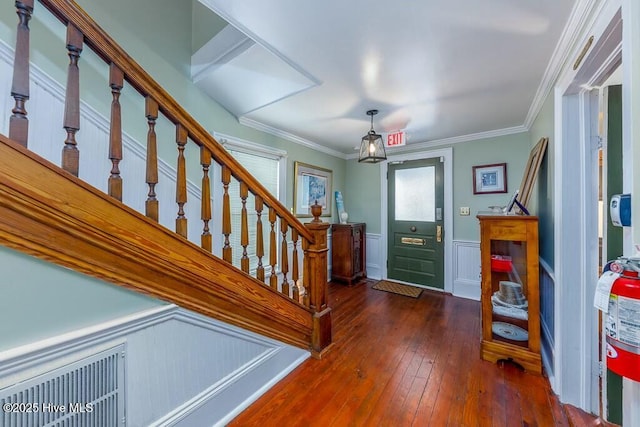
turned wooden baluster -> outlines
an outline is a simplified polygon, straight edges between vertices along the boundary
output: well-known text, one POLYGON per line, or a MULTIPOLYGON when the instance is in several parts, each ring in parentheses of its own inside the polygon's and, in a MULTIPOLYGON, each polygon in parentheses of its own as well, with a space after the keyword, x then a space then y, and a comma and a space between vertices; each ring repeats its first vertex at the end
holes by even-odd
POLYGON ((304 260, 304 273, 303 277, 308 295, 308 305, 314 313, 313 317, 312 348, 314 352, 319 353, 331 344, 332 339, 331 318, 331 309, 328 304, 327 267, 327 230, 330 224, 322 222, 319 218, 322 212, 322 207, 316 203, 311 208, 314 219, 305 225, 315 238, 311 242, 303 238, 304 260))
POLYGON ((263 227, 261 218, 264 205, 262 197, 255 195, 255 208, 257 216, 256 229, 256 254, 258 261, 256 272, 256 278, 264 283, 265 278, 265 274, 262 259, 264 255, 263 227))
POLYGON ((226 165, 222 165, 222 172, 223 194, 223 202, 222 231, 224 238, 222 254, 223 252, 223 260, 229 263, 232 263, 232 249, 230 245, 229 237, 232 231, 231 228, 231 213, 229 192, 228 191, 231 178, 231 171, 226 165))
POLYGON ((176 233, 186 238, 187 238, 187 219, 184 210, 184 206, 187 200, 186 160, 185 162, 184 152, 187 141, 188 132, 184 126, 178 124, 176 128, 176 142, 178 146, 177 172, 176 193, 176 202, 178 205, 178 212, 176 220, 176 233))
POLYGON ((157 145, 155 127, 156 121, 158 117, 158 103, 150 97, 148 95, 145 99, 145 112, 148 122, 147 145, 146 170, 146 182, 149 188, 148 195, 145 204, 145 212, 147 216, 157 222, 159 219, 159 203, 156 197, 155 188, 158 182, 158 166, 157 145))
POLYGON ((110 66, 110 85, 112 92, 111 118, 110 129, 109 157, 112 163, 111 174, 108 181, 108 191, 110 196, 122 201, 122 179, 120 175, 119 164, 122 159, 122 132, 121 109, 119 98, 123 87, 124 75, 122 71, 112 63, 110 66))
POLYGON ((241 268, 245 273, 249 273, 249 259, 247 251, 247 247, 249 243, 248 216, 246 207, 246 203, 248 195, 248 187, 246 183, 240 181, 240 196, 242 205, 241 212, 241 245, 243 249, 241 260, 241 268))
POLYGON ((280 223, 282 236, 281 247, 281 271, 283 276, 282 289, 282 293, 288 297, 289 297, 290 286, 287 278, 288 268, 288 247, 287 243, 286 236, 288 229, 288 223, 284 219, 280 219, 280 223))
POLYGON ((307 259, 307 251, 310 246, 309 242, 305 239, 302 240, 302 245, 304 257, 303 262, 303 272, 302 283, 301 285, 304 291, 302 304, 309 308, 310 308, 310 300, 309 293, 310 287, 309 283, 310 267, 310 260, 307 259))
POLYGON ((292 228, 292 242, 293 246, 292 255, 292 271, 293 293, 292 298, 298 302, 300 301, 299 286, 299 277, 298 254, 298 247, 297 249, 299 235, 297 230, 294 228, 292 228))
POLYGON ((74 175, 78 177, 79 167, 79 153, 75 136, 80 127, 80 109, 79 86, 79 70, 78 63, 83 47, 83 35, 76 27, 69 23, 67 26, 67 48, 70 61, 68 68, 64 118, 64 122, 63 126, 67 133, 67 137, 64 143, 65 145, 62 152, 62 168, 74 175))
POLYGON ((211 210, 211 192, 209 172, 212 157, 211 152, 204 145, 201 149, 200 154, 201 164, 203 168, 202 189, 201 214, 201 218, 203 222, 203 231, 201 237, 201 247, 210 252, 212 251, 212 236, 210 232, 209 223, 212 217, 211 210))
POLYGON ((29 28, 28 24, 33 11, 34 0, 19 0, 15 2, 16 12, 19 18, 19 22, 17 27, 17 31, 11 95, 14 99, 15 103, 9 123, 9 138, 17 142, 26 147, 28 142, 28 121, 26 107, 26 102, 29 98, 30 93, 29 88, 30 83, 29 78, 29 61, 30 43, 29 28))
POLYGON ((276 234, 275 228, 276 226, 276 214, 275 209, 269 207, 269 221, 271 226, 270 237, 270 243, 269 250, 271 270, 270 281, 270 287, 277 290, 277 280, 276 269, 277 257, 276 234))

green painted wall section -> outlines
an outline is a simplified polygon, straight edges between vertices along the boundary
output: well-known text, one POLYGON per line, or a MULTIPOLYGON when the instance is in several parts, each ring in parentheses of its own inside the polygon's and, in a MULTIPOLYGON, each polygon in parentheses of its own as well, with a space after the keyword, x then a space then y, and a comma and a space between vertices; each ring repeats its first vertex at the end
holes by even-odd
POLYGON ((532 194, 531 211, 539 216, 539 232, 540 256, 552 269, 554 265, 554 153, 554 109, 553 94, 549 94, 542 108, 532 126, 530 130, 530 149, 543 137, 549 137, 546 154, 542 162, 532 194))
POLYGON ((194 53, 205 44, 227 25, 227 22, 197 0, 192 0, 192 53, 194 53))
MULTIPOLYGON (((607 124, 606 169, 606 182, 607 192, 605 196, 605 206, 607 206, 613 194, 620 194, 624 192, 623 175, 623 147, 622 86, 616 85, 607 87, 607 124)), ((622 403, 623 399, 622 392, 622 377, 607 368, 606 376, 607 410, 607 420, 622 426, 622 403)), ((623 228, 614 226, 609 220, 606 225, 606 237, 605 260, 612 260, 624 255, 623 251, 624 245, 623 228)))
POLYGON ((0 352, 12 348, 81 328, 90 326, 161 305, 161 302, 129 291, 115 285, 111 285, 65 268, 60 267, 0 246, 0 269, 3 273, 0 285, 0 352))
POLYGON ((530 149, 529 144, 529 135, 527 132, 491 138, 454 145, 453 150, 454 163, 453 172, 454 235, 453 239, 479 241, 480 237, 478 221, 475 215, 480 211, 487 211, 490 206, 503 206, 507 204, 513 192, 519 188, 530 149), (473 186, 472 167, 478 165, 491 164, 495 163, 507 163, 507 193, 473 195, 473 186), (458 213, 459 207, 471 207, 471 216, 460 216, 458 213))
MULTIPOLYGON (((453 239, 479 241, 479 228, 476 214, 480 211, 486 211, 491 206, 503 206, 507 204, 512 193, 519 187, 530 149, 530 135, 526 132, 516 134, 483 139, 453 145, 453 198, 454 222, 453 239), (472 166, 507 162, 507 193, 474 195, 473 189, 472 166), (470 207, 472 215, 468 216, 458 216, 459 207, 470 207)), ((363 165, 354 160, 350 160, 347 167, 348 171, 343 194, 345 201, 345 208, 349 213, 349 220, 367 222, 367 232, 381 234, 380 213, 377 207, 381 204, 380 185, 380 167, 376 165, 363 165)))
POLYGON ((381 218, 380 212, 381 200, 381 193, 380 189, 381 183, 381 169, 379 164, 361 164, 356 159, 347 161, 347 165, 346 178, 342 189, 338 188, 343 194, 345 210, 349 215, 348 222, 362 222, 366 223, 367 233, 381 233, 381 228, 380 224, 381 218))

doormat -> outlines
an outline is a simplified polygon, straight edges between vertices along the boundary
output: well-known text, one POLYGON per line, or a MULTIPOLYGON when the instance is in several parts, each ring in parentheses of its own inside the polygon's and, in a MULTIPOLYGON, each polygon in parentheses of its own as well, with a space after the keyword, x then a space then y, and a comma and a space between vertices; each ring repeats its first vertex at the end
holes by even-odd
POLYGON ((416 287, 385 280, 381 280, 371 287, 374 289, 397 294, 414 298, 418 298, 422 293, 423 289, 416 287))

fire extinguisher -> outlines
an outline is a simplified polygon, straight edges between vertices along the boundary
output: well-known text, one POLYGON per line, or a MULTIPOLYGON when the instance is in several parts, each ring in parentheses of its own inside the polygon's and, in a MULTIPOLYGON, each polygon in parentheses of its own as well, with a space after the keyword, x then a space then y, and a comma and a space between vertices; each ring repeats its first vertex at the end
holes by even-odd
POLYGON ((608 313, 606 325, 607 365, 610 370, 624 377, 640 382, 640 258, 632 259, 621 258, 615 262, 611 269, 622 274, 614 281, 610 292, 608 313))

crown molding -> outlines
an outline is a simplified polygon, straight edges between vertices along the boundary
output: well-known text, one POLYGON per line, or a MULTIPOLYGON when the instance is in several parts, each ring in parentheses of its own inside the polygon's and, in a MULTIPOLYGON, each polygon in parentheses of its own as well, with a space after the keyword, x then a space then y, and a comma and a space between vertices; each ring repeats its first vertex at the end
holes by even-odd
POLYGON ((287 151, 246 140, 233 136, 217 132, 212 132, 212 134, 216 140, 226 148, 233 149, 238 149, 250 153, 259 153, 268 156, 268 157, 279 158, 287 157, 287 151))
MULTIPOLYGON (((506 128, 483 132, 428 141, 412 144, 408 144, 404 146, 392 149, 385 148, 388 156, 403 152, 417 151, 430 149, 441 146, 450 145, 495 137, 510 135, 529 131, 525 126, 516 126, 514 127, 506 128)), ((346 156, 347 159, 355 159, 359 156, 356 154, 351 154, 346 156)))
MULTIPOLYGON (((408 144, 402 147, 395 148, 390 150, 386 148, 387 152, 395 153, 428 149, 440 146, 467 142, 476 140, 527 132, 530 128, 523 126, 516 126, 514 127, 506 128, 483 132, 435 140, 412 144, 408 144)), ((272 135, 276 136, 317 151, 347 160, 358 158, 358 154, 346 154, 300 137, 285 131, 275 128, 245 117, 240 117, 238 123, 272 135)))
POLYGON ((326 147, 314 142, 282 130, 273 127, 246 117, 239 117, 238 120, 240 124, 284 139, 317 151, 336 157, 347 160, 348 156, 343 153, 333 149, 326 147))
POLYGON ((605 3, 600 0, 578 0, 574 6, 546 69, 540 84, 537 90, 523 125, 528 130, 529 130, 540 111, 547 97, 552 90, 571 54, 583 30, 594 14, 593 13, 597 8, 598 3, 605 3))

